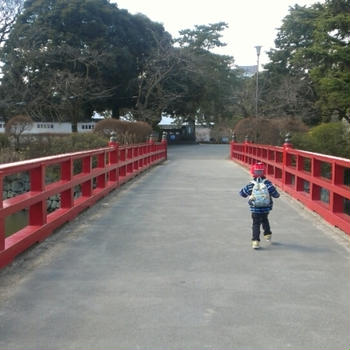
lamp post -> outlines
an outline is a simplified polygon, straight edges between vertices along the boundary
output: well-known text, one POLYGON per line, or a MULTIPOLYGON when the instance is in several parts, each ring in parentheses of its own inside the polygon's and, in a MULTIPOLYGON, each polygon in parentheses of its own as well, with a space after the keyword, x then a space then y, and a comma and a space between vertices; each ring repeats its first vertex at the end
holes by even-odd
POLYGON ((258 93, 259 75, 259 61, 260 53, 262 46, 255 46, 257 55, 257 61, 256 78, 256 86, 255 103, 255 114, 257 118, 258 116, 258 93))
POLYGON ((255 110, 256 124, 255 131, 256 129, 255 136, 255 142, 257 142, 258 124, 258 98, 259 80, 259 61, 260 53, 262 46, 258 45, 259 46, 255 46, 257 55, 257 60, 256 79, 256 83, 255 102, 255 110))

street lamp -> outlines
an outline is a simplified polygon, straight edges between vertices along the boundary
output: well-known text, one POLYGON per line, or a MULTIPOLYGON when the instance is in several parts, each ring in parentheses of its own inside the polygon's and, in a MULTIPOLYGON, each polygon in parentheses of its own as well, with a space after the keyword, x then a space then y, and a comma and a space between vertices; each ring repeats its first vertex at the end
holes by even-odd
POLYGON ((258 45, 259 46, 255 46, 257 55, 257 59, 256 78, 256 84, 255 103, 255 115, 256 119, 255 136, 255 142, 257 142, 258 134, 258 91, 259 85, 258 87, 259 81, 259 61, 260 53, 262 46, 258 45))
POLYGON ((260 53, 262 46, 255 46, 257 55, 257 61, 256 78, 256 86, 255 103, 255 111, 256 119, 258 116, 258 92, 259 74, 259 61, 260 53))

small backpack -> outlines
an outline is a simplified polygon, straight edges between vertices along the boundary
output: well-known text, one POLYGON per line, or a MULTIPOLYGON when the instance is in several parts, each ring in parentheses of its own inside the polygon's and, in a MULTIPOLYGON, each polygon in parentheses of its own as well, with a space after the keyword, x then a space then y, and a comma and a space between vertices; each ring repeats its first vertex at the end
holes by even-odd
POLYGON ((266 207, 270 206, 271 202, 270 195, 267 187, 265 183, 264 184, 265 180, 259 181, 252 180, 251 182, 254 184, 250 198, 254 207, 266 207))

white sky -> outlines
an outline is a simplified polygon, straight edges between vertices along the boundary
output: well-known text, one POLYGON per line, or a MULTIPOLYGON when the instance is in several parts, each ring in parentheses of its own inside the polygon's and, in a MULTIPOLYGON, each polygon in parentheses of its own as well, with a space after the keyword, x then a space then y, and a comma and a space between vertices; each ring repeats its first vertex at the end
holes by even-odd
POLYGON ((315 0, 213 0, 209 1, 201 0, 117 0, 115 1, 120 9, 127 9, 131 14, 142 13, 148 17, 153 21, 162 23, 167 31, 174 37, 178 37, 178 31, 184 29, 194 29, 194 25, 206 25, 210 23, 223 22, 228 23, 229 27, 223 33, 222 41, 228 45, 215 51, 217 53, 233 56, 237 65, 255 65, 257 61, 257 56, 255 46, 260 45, 262 46, 260 58, 260 64, 268 63, 268 57, 265 52, 273 48, 276 35, 284 17, 289 13, 289 7, 296 4, 308 6, 317 2, 324 2, 315 0))

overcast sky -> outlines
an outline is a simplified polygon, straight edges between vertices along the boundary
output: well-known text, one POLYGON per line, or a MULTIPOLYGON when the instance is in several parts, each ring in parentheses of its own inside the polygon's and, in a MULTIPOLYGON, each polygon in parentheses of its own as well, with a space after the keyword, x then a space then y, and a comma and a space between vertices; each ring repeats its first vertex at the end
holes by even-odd
POLYGON ((259 45, 263 46, 261 52, 260 59, 260 63, 268 63, 268 57, 265 52, 274 47, 274 42, 277 32, 277 28, 281 26, 282 20, 288 13, 289 7, 296 4, 308 6, 317 2, 324 2, 315 0, 213 0, 209 1, 177 0, 170 1, 166 0, 116 0, 119 8, 126 9, 132 14, 139 13, 143 13, 153 21, 162 23, 167 31, 174 37, 178 37, 178 31, 184 29, 193 29, 195 25, 205 25, 222 21, 228 23, 229 28, 224 31, 222 41, 228 45, 214 52, 234 56, 236 65, 252 65, 256 64, 257 58, 255 46, 259 45))

